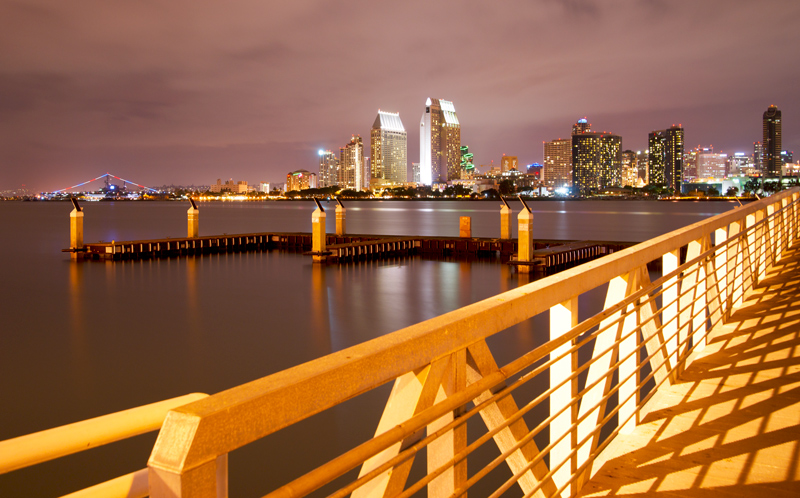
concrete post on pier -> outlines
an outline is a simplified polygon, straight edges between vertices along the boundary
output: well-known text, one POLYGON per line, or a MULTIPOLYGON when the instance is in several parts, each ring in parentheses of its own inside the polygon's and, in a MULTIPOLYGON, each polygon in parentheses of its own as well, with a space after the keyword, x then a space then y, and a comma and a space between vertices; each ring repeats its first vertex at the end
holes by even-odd
POLYGON ((344 236, 346 232, 346 225, 345 221, 346 215, 346 210, 343 205, 341 201, 337 197, 337 206, 335 210, 336 224, 336 236, 344 236))
POLYGON ((471 225, 471 217, 460 217, 459 236, 461 238, 472 238, 471 225))
POLYGON ((79 252, 84 248, 83 237, 83 222, 84 214, 76 199, 74 198, 70 198, 74 207, 70 214, 70 240, 71 258, 76 260, 79 256, 79 252))
POLYGON ((189 198, 191 206, 187 212, 188 216, 188 227, 187 238, 197 238, 199 235, 199 210, 196 204, 193 199, 189 198))
POLYGON ((503 203, 501 210, 501 232, 500 239, 507 240, 512 239, 512 210, 509 205, 503 197, 500 198, 503 203))
MULTIPOLYGON (((518 216, 518 252, 517 261, 522 262, 528 262, 532 261, 533 253, 533 216, 532 212, 523 199, 519 197, 524 207, 518 216)), ((523 264, 518 266, 519 273, 526 273, 533 272, 533 266, 523 264)))
POLYGON ((320 202, 315 198, 314 200, 318 208, 312 213, 312 254, 314 262, 323 262, 326 260, 324 253, 326 249, 326 214, 320 202))

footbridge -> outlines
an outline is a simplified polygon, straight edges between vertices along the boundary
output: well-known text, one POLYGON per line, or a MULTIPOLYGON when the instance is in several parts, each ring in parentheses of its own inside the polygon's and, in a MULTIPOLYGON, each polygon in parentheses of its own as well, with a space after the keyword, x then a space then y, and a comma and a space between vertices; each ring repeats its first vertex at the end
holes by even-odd
MULTIPOLYGON (((84 497, 100 491, 117 496, 224 497, 228 492, 228 454, 389 383, 393 385, 372 438, 353 442, 351 449, 282 482, 268 482, 261 493, 269 497, 322 496, 493 496, 704 496, 711 492, 722 495, 797 496, 800 485, 800 279, 797 241, 800 218, 800 189, 791 189, 452 312, 298 366, 213 395, 159 405, 162 418, 137 431, 161 429, 146 468, 82 492, 84 497), (491 348, 509 328, 542 314, 548 317, 550 339, 501 362, 491 348), (582 294, 599 288, 607 294, 602 312, 582 320, 578 314, 582 294), (661 274, 650 274, 648 263, 661 261, 661 274)), ((0 473, 65 454, 67 444, 51 434, 26 436, 0 443, 0 473)), ((119 427, 106 429, 105 441, 132 435, 123 417, 119 427)), ((315 447, 301 449, 315 462, 315 447)), ((66 431, 65 439, 88 437, 66 431)))

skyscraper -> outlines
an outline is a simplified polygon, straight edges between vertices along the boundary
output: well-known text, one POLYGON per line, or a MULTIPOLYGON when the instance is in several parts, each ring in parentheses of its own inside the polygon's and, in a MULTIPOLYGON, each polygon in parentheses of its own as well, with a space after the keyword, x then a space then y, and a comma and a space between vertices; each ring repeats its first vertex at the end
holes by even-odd
POLYGON ((572 139, 559 139, 543 143, 544 151, 543 155, 544 161, 544 180, 546 187, 556 189, 565 187, 568 188, 572 186, 572 139))
POLYGON ((392 113, 379 110, 371 131, 371 178, 379 183, 390 184, 404 184, 407 180, 407 134, 398 113, 392 113))
POLYGON ((318 150, 319 162, 319 174, 317 180, 320 187, 330 187, 338 184, 338 180, 339 160, 333 152, 324 150, 318 150))
POLYGON ((504 154, 501 158, 501 173, 513 170, 518 170, 518 156, 507 156, 504 154))
POLYGON ((621 181, 622 179, 622 186, 631 186, 635 187, 637 185, 639 176, 637 166, 636 153, 630 149, 622 152, 621 166, 622 170, 621 181))
POLYGON ((460 126, 453 103, 445 100, 427 98, 426 107, 420 122, 420 182, 426 185, 460 178, 460 126))
POLYGON ((757 174, 763 174, 764 168, 764 162, 763 147, 762 142, 758 141, 753 143, 753 162, 754 168, 757 174))
POLYGON ((678 194, 681 190, 683 168, 684 142, 684 131, 682 127, 674 125, 668 129, 654 131, 649 134, 649 161, 650 183, 663 184, 673 189, 678 194))
POLYGON ((364 190, 365 178, 365 174, 363 150, 363 143, 360 135, 353 135, 350 142, 344 146, 340 148, 340 153, 338 183, 342 188, 353 189, 359 191, 364 190))
MULTIPOLYGON (((622 140, 619 135, 591 132, 588 126, 584 128, 579 126, 577 132, 572 135, 573 194, 582 196, 597 192, 609 187, 621 187, 622 140)), ((585 120, 580 120, 576 125, 589 124, 580 122, 585 120)))
POLYGON ((781 112, 776 106, 772 105, 763 113, 763 158, 764 176, 779 176, 781 173, 782 162, 781 161, 781 112))

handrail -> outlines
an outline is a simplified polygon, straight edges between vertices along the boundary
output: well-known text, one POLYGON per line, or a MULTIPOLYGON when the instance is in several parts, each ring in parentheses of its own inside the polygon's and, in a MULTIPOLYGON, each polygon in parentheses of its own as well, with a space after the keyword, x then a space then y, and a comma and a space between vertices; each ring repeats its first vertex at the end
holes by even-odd
MULTIPOLYGON (((561 469, 535 470, 536 462, 544 464, 544 453, 565 442, 573 445, 572 451, 559 457, 579 460, 569 481, 560 480, 546 492, 554 495, 569 487, 572 494, 580 485, 582 472, 591 470, 591 460, 605 444, 598 441, 603 422, 609 418, 601 410, 613 393, 619 393, 620 403, 614 410, 622 421, 636 420, 627 403, 633 402, 639 411, 642 404, 633 393, 645 385, 637 381, 642 363, 655 362, 646 378, 651 379, 665 368, 670 376, 678 374, 691 350, 705 343, 706 317, 723 318, 797 235, 800 189, 792 189, 722 214, 449 313, 175 409, 168 414, 148 464, 152 477, 165 486, 155 488, 154 496, 181 496, 183 486, 194 487, 193 477, 227 466, 219 460, 231 451, 385 383, 407 375, 473 352, 486 338, 534 316, 575 300, 584 292, 618 279, 646 279, 620 297, 606 305, 606 310, 523 356, 527 360, 549 357, 547 369, 577 356, 577 346, 560 350, 597 325, 596 337, 612 335, 612 343, 599 349, 598 358, 606 357, 607 370, 586 381, 583 392, 603 390, 591 404, 573 399, 552 412, 550 419, 573 417, 565 430, 574 432, 571 443, 551 429, 551 443, 525 467, 513 469, 517 477, 534 470, 538 481, 525 492, 535 493, 561 469), (651 284, 643 267, 660 258, 665 258, 664 276, 651 284), (680 248, 688 245, 693 253, 682 266, 677 260, 680 248), (646 345, 648 356, 640 362, 632 352, 646 345), (610 387, 612 373, 619 372, 618 386, 610 387), (656 295, 664 302, 656 308, 656 295), (587 444, 590 457, 582 452, 587 444)), ((408 418, 364 444, 357 454, 350 452, 295 483, 275 491, 276 496, 297 496, 408 437, 445 414, 456 410, 484 390, 495 390, 506 377, 502 369, 487 372, 434 405, 408 418)), ((541 424, 514 445, 501 448, 501 453, 517 452, 543 428, 541 424)), ((578 383, 576 369, 561 382, 551 383, 551 394, 578 383)), ((504 413, 504 421, 492 427, 511 431, 515 414, 504 413)), ((579 369, 606 369, 605 363, 593 360, 579 369)), ((490 404, 502 403, 494 395, 490 404)), ((451 456, 448 465, 459 461, 451 456)))
POLYGON ((208 394, 194 393, 141 406, 14 438, 0 442, 0 475, 5 473, 103 445, 156 430, 160 428, 168 412, 182 405, 208 397, 208 394))

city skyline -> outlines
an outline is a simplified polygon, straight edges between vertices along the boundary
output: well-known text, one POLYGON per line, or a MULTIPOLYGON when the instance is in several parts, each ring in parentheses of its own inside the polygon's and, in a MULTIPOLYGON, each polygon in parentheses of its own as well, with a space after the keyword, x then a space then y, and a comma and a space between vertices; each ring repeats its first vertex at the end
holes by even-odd
MULTIPOLYGON (((177 1, 165 5, 86 3, 72 5, 33 1, 0 3, 0 90, 0 191, 25 184, 34 190, 55 190, 109 170, 146 184, 209 183, 222 176, 276 182, 298 168, 313 171, 321 150, 336 150, 353 134, 367 136, 377 108, 391 109, 414 122, 426 97, 441 97, 456 104, 461 124, 461 143, 469 144, 476 165, 498 162, 503 154, 520 157, 520 164, 543 161, 542 142, 567 137, 575 120, 587 115, 598 130, 610 130, 623 137, 625 150, 646 150, 649 132, 682 123, 686 148, 705 143, 730 153, 751 151, 753 143, 762 139, 762 113, 774 104, 784 115, 782 149, 797 150, 800 98, 792 87, 800 71, 793 63, 800 48, 800 5, 791 1, 742 2, 738 1, 509 2, 498 5, 461 3, 382 5, 359 3, 345 9, 325 2, 272 6, 249 1, 223 5, 177 1), (781 67, 780 78, 763 78, 762 67, 781 67), (371 18, 392 18, 388 27, 366 21, 371 18)), ((408 127, 408 166, 419 161, 419 131, 408 127)))

